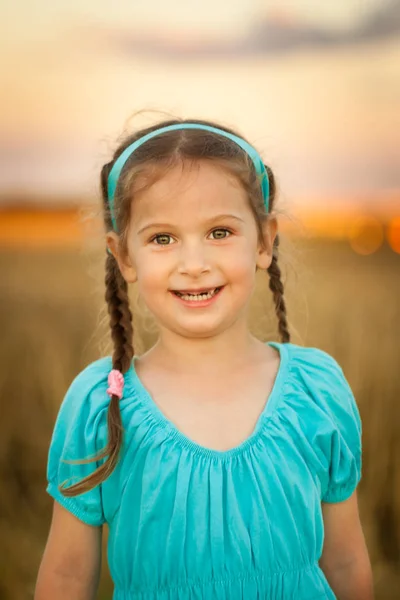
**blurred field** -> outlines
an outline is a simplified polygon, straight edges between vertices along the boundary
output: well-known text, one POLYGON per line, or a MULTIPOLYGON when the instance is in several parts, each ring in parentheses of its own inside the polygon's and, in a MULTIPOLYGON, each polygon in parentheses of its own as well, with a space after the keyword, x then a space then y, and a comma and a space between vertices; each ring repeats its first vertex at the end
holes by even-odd
MULTIPOLYGON (((2 331, 0 350, 1 368, 0 472, 2 485, 0 493, 0 600, 25 600, 33 597, 34 584, 49 526, 51 503, 45 492, 45 471, 48 445, 58 406, 73 377, 89 362, 108 351, 107 323, 104 317, 102 276, 103 257, 95 250, 78 251, 73 249, 22 251, 16 250, 2 251, 0 264, 2 331)), ((288 309, 295 343, 319 347, 329 352, 340 362, 358 400, 364 427, 364 471, 360 491, 360 506, 375 576, 377 600, 400 598, 400 374, 399 361, 400 317, 400 258, 385 245, 377 252, 369 256, 356 255, 346 243, 303 240, 287 240, 283 245, 282 265, 287 283, 288 309)), ((266 278, 261 277, 251 316, 251 327, 262 339, 277 339, 266 278)), ((145 321, 136 316, 137 354, 154 339, 154 334, 146 334, 145 321)), ((101 600, 111 597, 111 585, 104 567, 100 596, 101 600)))

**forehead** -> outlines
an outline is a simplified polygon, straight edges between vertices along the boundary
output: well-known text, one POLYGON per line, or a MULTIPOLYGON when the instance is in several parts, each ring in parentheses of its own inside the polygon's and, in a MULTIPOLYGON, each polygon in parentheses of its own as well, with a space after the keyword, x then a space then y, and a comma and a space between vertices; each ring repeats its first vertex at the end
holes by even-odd
POLYGON ((185 163, 176 165, 157 181, 147 189, 134 195, 131 210, 131 223, 138 226, 145 220, 153 219, 178 222, 182 222, 188 219, 195 219, 210 218, 215 214, 233 211, 242 215, 251 215, 245 191, 236 177, 224 169, 205 161, 199 161, 195 163, 185 163))

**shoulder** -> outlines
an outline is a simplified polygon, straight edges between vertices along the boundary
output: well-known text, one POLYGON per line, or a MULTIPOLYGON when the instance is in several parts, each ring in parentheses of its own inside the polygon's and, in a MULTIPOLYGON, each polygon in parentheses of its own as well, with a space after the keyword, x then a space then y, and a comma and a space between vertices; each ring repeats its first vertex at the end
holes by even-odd
POLYGON ((82 391, 87 392, 96 387, 107 382, 108 374, 112 368, 112 360, 110 356, 105 356, 90 363, 81 370, 73 379, 70 385, 67 393, 71 391, 77 392, 82 391))
MULTIPOLYGON (((106 441, 107 415, 110 399, 107 390, 109 386, 108 379, 109 373, 113 368, 111 356, 105 356, 90 363, 86 366, 74 377, 65 393, 59 408, 55 428, 55 435, 58 431, 66 429, 72 431, 76 428, 83 429, 87 432, 101 430, 101 435, 106 441)), ((138 394, 133 380, 132 367, 124 375, 124 383, 123 394, 119 404, 121 414, 125 419, 129 406, 133 411, 138 401, 138 394)))
MULTIPOLYGON (((100 424, 102 430, 106 431, 106 423, 109 398, 106 392, 108 381, 108 374, 112 363, 110 357, 105 357, 91 363, 75 376, 68 388, 59 407, 51 439, 50 450, 50 458, 62 453, 71 454, 78 459, 93 453, 87 451, 89 446, 92 451, 97 439, 100 424)), ((54 469, 57 462, 55 458, 52 462, 54 469)))
POLYGON ((109 398, 106 392, 108 385, 108 374, 112 368, 112 362, 111 357, 107 356, 94 361, 88 365, 74 377, 65 393, 58 411, 54 435, 63 430, 74 428, 79 421, 87 427, 97 418, 98 414, 107 408, 109 402, 109 398))
POLYGON ((295 405, 300 412, 312 412, 330 419, 338 423, 350 419, 360 426, 360 418, 357 404, 351 387, 341 365, 331 354, 319 348, 302 346, 294 344, 285 344, 284 350, 287 356, 288 372, 286 384, 286 395, 290 403, 295 405))
POLYGON ((321 486, 321 497, 324 501, 335 502, 344 500, 353 492, 361 476, 362 430, 359 410, 353 392, 341 366, 335 358, 321 349, 310 347, 303 347, 293 344, 285 344, 288 368, 284 394, 285 400, 281 405, 280 413, 286 425, 296 432, 297 446, 303 449, 308 461, 318 475, 321 486))
POLYGON ((112 362, 110 357, 104 357, 91 363, 75 376, 68 388, 59 408, 51 439, 48 454, 47 474, 48 484, 47 490, 51 496, 81 520, 92 525, 101 525, 104 521, 101 497, 98 490, 94 489, 78 497, 67 498, 60 491, 60 486, 66 483, 75 483, 91 474, 98 465, 97 462, 82 463, 83 460, 93 457, 104 447, 106 439, 107 413, 109 398, 106 392, 108 381, 108 375, 112 362))
POLYGON ((349 385, 341 365, 331 354, 319 348, 313 347, 305 347, 291 343, 284 345, 287 356, 288 366, 289 364, 290 380, 293 383, 298 382, 303 384, 303 386, 313 388, 318 387, 322 390, 332 385, 347 388, 349 385))
POLYGON ((330 371, 335 370, 342 370, 336 359, 330 354, 322 349, 315 347, 300 346, 300 345, 289 343, 288 344, 284 344, 291 362, 291 366, 293 366, 305 370, 311 369, 324 371, 326 370, 330 371))

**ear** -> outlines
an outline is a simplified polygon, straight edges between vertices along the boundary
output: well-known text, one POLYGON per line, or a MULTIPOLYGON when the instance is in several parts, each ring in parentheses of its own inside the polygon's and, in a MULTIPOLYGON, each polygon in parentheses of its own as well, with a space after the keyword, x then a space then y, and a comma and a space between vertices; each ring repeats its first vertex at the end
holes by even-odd
POLYGON ((108 232, 106 235, 106 242, 108 251, 112 253, 116 260, 123 277, 127 283, 133 283, 137 281, 137 274, 136 269, 132 260, 127 252, 123 252, 119 236, 114 232, 108 232))
POLYGON ((270 216, 263 224, 262 228, 263 232, 263 244, 259 244, 257 249, 256 264, 258 269, 266 270, 270 266, 272 261, 274 241, 278 232, 278 225, 277 218, 270 216))

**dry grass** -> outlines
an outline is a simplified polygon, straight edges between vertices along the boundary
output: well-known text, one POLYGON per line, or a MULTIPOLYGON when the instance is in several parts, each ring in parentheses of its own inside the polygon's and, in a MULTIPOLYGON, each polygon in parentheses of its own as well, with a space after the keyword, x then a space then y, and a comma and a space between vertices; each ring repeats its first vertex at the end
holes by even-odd
MULTIPOLYGON (((2 406, 0 428, 0 471, 2 484, 0 494, 0 599, 5 600, 24 600, 33 596, 34 583, 49 526, 51 502, 45 493, 45 470, 49 440, 59 404, 73 377, 89 362, 108 350, 103 346, 107 331, 103 317, 101 260, 96 252, 58 251, 2 252, 1 269, 2 338, 0 347, 2 406)), ((284 269, 294 342, 326 349, 340 362, 358 400, 364 424, 364 474, 360 489, 360 506, 374 570, 378 600, 398 599, 400 593, 399 565, 400 543, 400 411, 398 405, 400 394, 399 346, 400 332, 400 257, 385 249, 370 257, 358 257, 342 243, 296 242, 295 255, 290 250, 291 264, 284 269)), ((261 278, 259 290, 254 299, 251 328, 264 339, 276 339, 275 326, 268 289, 261 278)), ((142 320, 136 318, 136 327, 140 337, 136 347, 139 352, 154 339, 154 335, 146 335, 142 320)), ((106 570, 103 575, 100 598, 111 597, 111 587, 106 570)))

